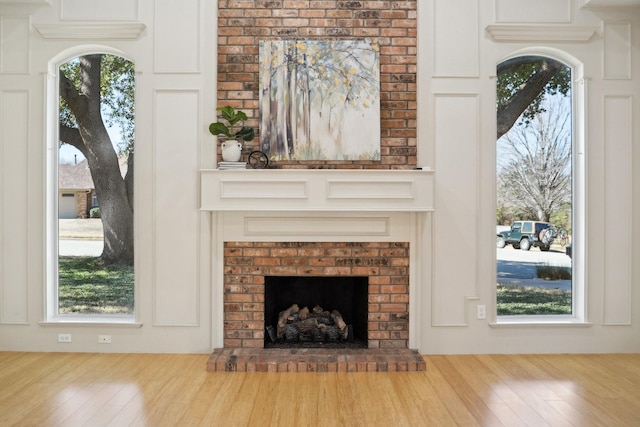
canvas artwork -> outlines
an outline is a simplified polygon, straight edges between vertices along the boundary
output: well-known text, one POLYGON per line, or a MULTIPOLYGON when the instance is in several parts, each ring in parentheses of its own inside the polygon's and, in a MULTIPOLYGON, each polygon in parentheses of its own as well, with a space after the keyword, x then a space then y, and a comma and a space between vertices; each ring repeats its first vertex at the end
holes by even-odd
POLYGON ((260 131, 261 151, 265 152, 271 160, 380 160, 380 95, 379 46, 369 40, 308 41, 279 40, 260 42, 260 131))

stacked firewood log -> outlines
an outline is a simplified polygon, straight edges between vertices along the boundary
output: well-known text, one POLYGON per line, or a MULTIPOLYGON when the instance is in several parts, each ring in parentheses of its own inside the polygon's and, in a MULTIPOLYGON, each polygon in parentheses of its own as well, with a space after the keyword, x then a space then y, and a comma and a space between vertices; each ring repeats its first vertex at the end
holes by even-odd
POLYGON ((282 339, 286 342, 302 342, 306 341, 315 342, 337 342, 348 338, 349 329, 344 321, 342 316, 338 310, 334 310, 330 312, 317 305, 310 310, 307 306, 301 309, 297 304, 293 304, 292 306, 279 313, 276 334, 278 339, 282 339))

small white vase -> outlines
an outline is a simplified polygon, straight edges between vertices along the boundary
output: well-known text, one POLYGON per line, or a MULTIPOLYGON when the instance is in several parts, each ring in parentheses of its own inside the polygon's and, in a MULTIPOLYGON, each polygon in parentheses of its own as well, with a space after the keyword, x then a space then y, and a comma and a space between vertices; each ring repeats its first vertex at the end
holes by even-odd
POLYGON ((242 152, 242 143, 238 141, 234 140, 229 140, 221 143, 222 153, 222 157, 223 161, 236 162, 240 160, 242 152))

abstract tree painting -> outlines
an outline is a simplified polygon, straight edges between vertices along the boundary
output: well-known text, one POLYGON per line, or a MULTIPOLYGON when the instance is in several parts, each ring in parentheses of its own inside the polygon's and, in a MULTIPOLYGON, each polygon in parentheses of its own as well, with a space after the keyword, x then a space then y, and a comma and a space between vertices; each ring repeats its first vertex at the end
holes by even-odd
POLYGON ((260 133, 261 149, 272 160, 380 160, 380 94, 379 45, 368 40, 308 41, 278 40, 260 42, 260 133))

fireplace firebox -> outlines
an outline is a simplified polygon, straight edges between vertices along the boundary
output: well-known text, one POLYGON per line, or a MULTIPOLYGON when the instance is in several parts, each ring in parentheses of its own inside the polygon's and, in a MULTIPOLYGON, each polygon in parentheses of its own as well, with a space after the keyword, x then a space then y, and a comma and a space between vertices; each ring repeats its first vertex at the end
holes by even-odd
MULTIPOLYGON (((350 313, 345 314, 359 335, 366 333, 367 349, 393 349, 408 348, 409 328, 409 243, 403 242, 225 242, 224 259, 224 348, 264 348, 266 329, 275 320, 265 320, 266 277, 295 277, 309 284, 307 278, 322 278, 333 279, 337 284, 343 278, 350 280, 355 277, 366 277, 367 287, 360 297, 367 302, 366 315, 358 317, 367 321, 366 327, 357 326, 350 313)), ((274 314, 287 308, 286 304, 308 304, 310 311, 318 302, 307 302, 289 301, 273 309, 274 314)), ((335 308, 327 305, 322 308, 333 312, 335 308)))
POLYGON ((266 276, 265 281, 265 348, 303 348, 316 347, 325 348, 367 348, 368 292, 369 277, 349 276, 318 277, 314 276, 266 276), (292 313, 287 312, 292 307, 296 307, 292 313), (299 331, 304 326, 305 331, 299 331))

